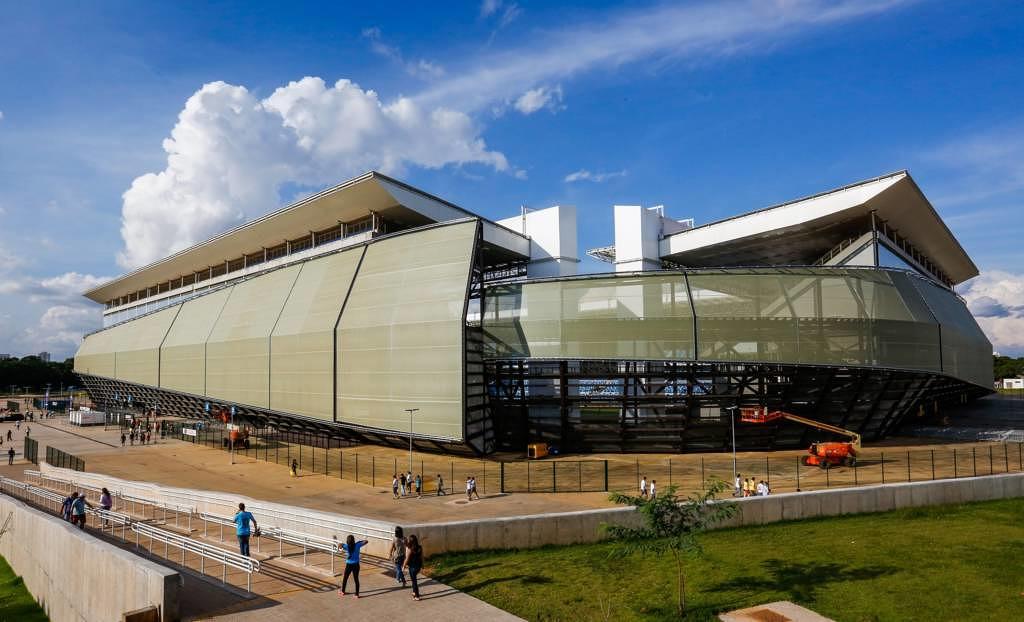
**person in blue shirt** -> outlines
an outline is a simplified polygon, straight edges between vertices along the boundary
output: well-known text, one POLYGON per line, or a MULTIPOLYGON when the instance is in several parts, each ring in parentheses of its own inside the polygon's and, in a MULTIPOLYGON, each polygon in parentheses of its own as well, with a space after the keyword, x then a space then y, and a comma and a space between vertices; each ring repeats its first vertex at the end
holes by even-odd
POLYGON ((359 580, 360 560, 360 549, 367 544, 367 540, 356 541, 353 535, 349 535, 342 547, 346 553, 347 557, 340 594, 342 597, 347 594, 346 587, 350 574, 354 578, 355 588, 355 597, 359 599, 360 584, 359 580))
POLYGON ((234 517, 234 521, 236 525, 236 533, 238 540, 241 554, 246 557, 250 556, 249 538, 252 532, 249 525, 251 523, 253 529, 258 529, 258 525, 252 513, 245 511, 245 503, 238 503, 239 510, 234 517))

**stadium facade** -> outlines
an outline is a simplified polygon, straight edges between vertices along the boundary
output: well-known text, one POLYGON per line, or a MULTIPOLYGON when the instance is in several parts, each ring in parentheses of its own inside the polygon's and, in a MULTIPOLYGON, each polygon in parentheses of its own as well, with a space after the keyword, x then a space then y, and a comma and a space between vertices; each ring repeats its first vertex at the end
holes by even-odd
MULTIPOLYGON (((389 444, 407 443, 410 433, 420 448, 481 453, 523 450, 528 442, 547 442, 566 451, 708 451, 730 447, 730 422, 739 406, 779 408, 857 431, 869 440, 884 437, 907 417, 930 412, 992 391, 992 347, 952 287, 976 275, 977 269, 906 171, 701 226, 666 218, 662 207, 615 206, 615 243, 587 253, 614 264, 614 272, 577 276, 576 210, 561 205, 493 222, 379 173, 368 173, 92 289, 85 296, 104 305, 104 328, 84 337, 74 368, 100 408, 156 409, 162 413, 201 419, 231 409, 239 422, 389 444)), ((806 428, 784 424, 735 427, 740 449, 801 447, 816 436, 806 428)))

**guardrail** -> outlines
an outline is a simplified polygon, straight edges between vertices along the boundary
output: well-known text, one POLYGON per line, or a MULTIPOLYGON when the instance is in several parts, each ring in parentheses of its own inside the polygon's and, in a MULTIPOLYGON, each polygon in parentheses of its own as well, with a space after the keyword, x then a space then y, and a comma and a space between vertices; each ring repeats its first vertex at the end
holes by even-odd
MULTIPOLYGON (((274 526, 261 527, 259 538, 255 538, 257 551, 261 552, 261 543, 263 538, 276 539, 279 543, 278 557, 283 559, 283 547, 285 543, 301 546, 303 550, 303 566, 308 565, 308 554, 309 550, 321 551, 329 554, 331 558, 331 571, 333 576, 335 569, 335 557, 341 554, 340 544, 336 538, 329 538, 281 528, 274 526)), ((199 513, 198 517, 204 521, 204 537, 208 537, 208 524, 212 523, 220 527, 219 540, 224 541, 224 527, 235 528, 235 521, 231 518, 209 513, 199 513)))
POLYGON ((152 518, 156 519, 156 510, 162 510, 164 523, 167 523, 167 515, 168 511, 173 512, 175 520, 174 522, 175 526, 179 526, 179 519, 180 515, 185 514, 187 518, 189 531, 191 531, 191 518, 195 511, 194 506, 183 505, 172 503, 161 502, 141 497, 121 494, 120 497, 124 502, 132 503, 132 513, 136 513, 136 504, 143 504, 142 515, 145 518, 145 506, 152 507, 152 518))
MULTIPOLYGON (((341 553, 341 546, 337 539, 321 537, 274 527, 269 527, 261 531, 261 536, 277 539, 279 543, 278 557, 283 559, 283 544, 287 543, 303 547, 303 566, 307 566, 307 555, 309 549, 321 551, 329 554, 331 561, 331 574, 335 575, 335 558, 341 553)), ((261 552, 259 547, 261 538, 257 538, 257 550, 261 552)))
POLYGON ((393 538, 393 532, 387 529, 361 524, 348 522, 340 519, 322 519, 307 515, 268 507, 253 503, 246 507, 249 511, 263 515, 268 523, 280 528, 280 522, 285 521, 318 528, 337 533, 350 533, 356 536, 367 538, 374 538, 390 542, 393 538), (269 522, 276 519, 275 523, 269 522))
POLYGON ((251 591, 252 574, 260 572, 260 562, 252 558, 207 544, 163 530, 148 524, 135 522, 130 527, 136 534, 136 549, 140 548, 140 537, 149 537, 150 543, 148 550, 152 552, 154 542, 162 542, 165 547, 164 558, 169 559, 169 547, 181 549, 181 566, 186 567, 186 555, 190 552, 200 556, 200 573, 205 574, 205 563, 207 559, 222 565, 222 583, 226 583, 227 568, 230 567, 246 573, 247 581, 247 591, 251 591))
MULTIPOLYGON (((267 527, 261 532, 266 535, 268 530, 281 535, 286 543, 304 546, 304 566, 306 562, 308 550, 312 549, 332 553, 332 570, 334 565, 334 557, 340 549, 332 551, 329 547, 337 543, 334 538, 311 534, 291 527, 296 526, 322 530, 339 537, 350 533, 360 539, 375 539, 389 544, 394 535, 390 529, 332 518, 320 518, 297 512, 292 512, 262 505, 258 503, 249 503, 247 509, 257 515, 260 522, 267 527)), ((136 514, 136 503, 165 509, 164 518, 166 523, 166 511, 175 511, 175 522, 177 526, 179 513, 188 515, 188 527, 191 532, 191 514, 196 514, 197 518, 204 521, 204 536, 209 536, 209 523, 220 526, 220 541, 224 540, 224 527, 234 528, 233 519, 210 512, 196 512, 196 506, 202 503, 215 503, 230 509, 234 502, 211 495, 203 495, 184 493, 177 495, 183 500, 187 500, 190 505, 160 502, 140 495, 127 495, 122 492, 118 495, 123 502, 132 504, 132 514, 136 514)), ((87 487, 69 478, 61 478, 32 471, 25 474, 31 475, 72 487, 83 488, 87 487)), ((257 538, 257 551, 261 543, 257 538)), ((279 552, 282 547, 279 538, 279 552)))

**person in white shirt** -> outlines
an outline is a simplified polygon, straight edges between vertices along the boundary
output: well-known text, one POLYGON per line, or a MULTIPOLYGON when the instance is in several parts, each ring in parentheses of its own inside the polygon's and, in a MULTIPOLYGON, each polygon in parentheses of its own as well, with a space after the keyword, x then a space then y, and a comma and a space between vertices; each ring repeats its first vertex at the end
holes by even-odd
POLYGON ((763 482, 758 482, 755 488, 756 496, 763 496, 764 494, 764 486, 763 482))
POLYGON ((656 495, 656 480, 652 480, 651 485, 650 483, 649 495, 651 499, 654 499, 656 495))
POLYGON ((642 476, 639 484, 640 492, 640 497, 647 497, 648 492, 647 487, 647 483, 646 476, 642 476))
POLYGON ((742 496, 742 484, 741 475, 738 473, 736 473, 734 484, 734 497, 738 497, 742 496))
POLYGON ((769 486, 766 482, 762 481, 761 483, 762 489, 762 496, 766 496, 770 495, 770 490, 769 486))

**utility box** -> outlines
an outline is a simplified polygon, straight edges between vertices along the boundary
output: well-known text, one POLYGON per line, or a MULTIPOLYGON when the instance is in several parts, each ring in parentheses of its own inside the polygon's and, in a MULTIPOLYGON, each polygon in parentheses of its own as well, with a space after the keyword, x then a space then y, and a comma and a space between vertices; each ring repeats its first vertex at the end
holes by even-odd
POLYGON ((548 454, 548 445, 545 443, 530 443, 527 448, 527 455, 528 459, 540 459, 546 457, 548 454))

